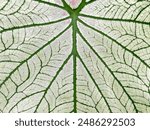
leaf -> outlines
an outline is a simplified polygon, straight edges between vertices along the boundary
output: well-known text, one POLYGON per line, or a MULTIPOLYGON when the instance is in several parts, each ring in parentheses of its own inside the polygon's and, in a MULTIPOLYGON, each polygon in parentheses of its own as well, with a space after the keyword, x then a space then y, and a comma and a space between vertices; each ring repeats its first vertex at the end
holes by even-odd
POLYGON ((0 113, 13 112, 43 112, 47 113, 52 112, 97 112, 101 113, 106 112, 150 112, 150 7, 150 0, 60 0, 2 0, 0 7, 0 113))

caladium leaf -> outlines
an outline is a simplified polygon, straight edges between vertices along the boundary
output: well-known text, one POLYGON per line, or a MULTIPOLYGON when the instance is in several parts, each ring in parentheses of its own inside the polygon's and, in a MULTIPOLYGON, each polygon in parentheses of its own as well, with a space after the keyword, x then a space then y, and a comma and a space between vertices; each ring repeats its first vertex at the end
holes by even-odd
POLYGON ((47 112, 45 113, 54 112, 127 112, 150 112, 150 0, 0 0, 0 11, 0 112, 47 112))

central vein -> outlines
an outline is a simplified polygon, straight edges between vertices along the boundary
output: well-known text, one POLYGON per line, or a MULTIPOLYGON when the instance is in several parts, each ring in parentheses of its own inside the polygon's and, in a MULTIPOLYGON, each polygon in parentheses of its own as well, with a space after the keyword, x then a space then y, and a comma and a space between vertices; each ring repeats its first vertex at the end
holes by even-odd
POLYGON ((77 68, 76 70, 77 66, 77 54, 78 56, 77 47, 77 22, 76 15, 74 15, 72 19, 72 31, 73 45, 72 49, 73 59, 73 88, 74 92, 73 96, 74 106, 73 112, 77 113, 77 86, 76 88, 77 84, 76 86, 77 77, 77 73, 76 72, 77 68))
POLYGON ((78 55, 77 46, 77 32, 78 28, 77 25, 77 21, 79 13, 86 4, 86 2, 87 1, 83 0, 82 1, 78 7, 79 8, 73 9, 64 1, 66 0, 62 0, 62 1, 64 5, 64 7, 69 14, 72 20, 71 22, 73 23, 71 23, 72 27, 72 38, 73 42, 72 47, 73 63, 73 92, 74 90, 73 95, 73 101, 74 103, 73 108, 73 112, 76 113, 77 113, 77 59, 78 55))

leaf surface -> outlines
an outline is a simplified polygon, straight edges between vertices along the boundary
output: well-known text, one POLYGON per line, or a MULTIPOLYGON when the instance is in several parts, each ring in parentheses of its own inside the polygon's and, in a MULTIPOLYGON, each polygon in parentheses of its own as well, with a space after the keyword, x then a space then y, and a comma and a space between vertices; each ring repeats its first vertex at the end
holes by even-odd
POLYGON ((9 112, 43 112, 47 113, 54 112, 96 112, 100 113, 107 112, 150 112, 150 0, 144 0, 142 1, 134 0, 50 0, 2 0, 0 7, 0 112, 4 113, 9 112))

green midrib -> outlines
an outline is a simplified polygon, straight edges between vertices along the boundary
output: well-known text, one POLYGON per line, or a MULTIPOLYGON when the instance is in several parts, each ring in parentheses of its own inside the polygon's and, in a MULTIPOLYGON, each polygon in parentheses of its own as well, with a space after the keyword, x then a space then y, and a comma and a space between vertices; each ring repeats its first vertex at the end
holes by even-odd
POLYGON ((78 32, 77 22, 79 14, 79 12, 83 9, 86 4, 86 2, 87 1, 83 0, 82 1, 79 6, 75 9, 73 9, 63 0, 62 1, 66 10, 69 14, 72 20, 71 24, 72 26, 72 37, 73 43, 72 47, 73 63, 73 92, 74 90, 73 95, 73 100, 74 104, 73 107, 73 111, 71 112, 77 113, 77 59, 78 55, 77 46, 77 30, 78 32))
POLYGON ((76 63, 77 52, 78 54, 77 49, 77 38, 76 40, 77 34, 77 29, 76 31, 77 27, 76 15, 75 15, 72 20, 72 26, 73 24, 72 29, 73 44, 72 52, 73 56, 73 85, 74 95, 73 93, 74 107, 73 112, 77 113, 77 93, 76 82, 77 80, 76 71, 77 61, 76 63))

